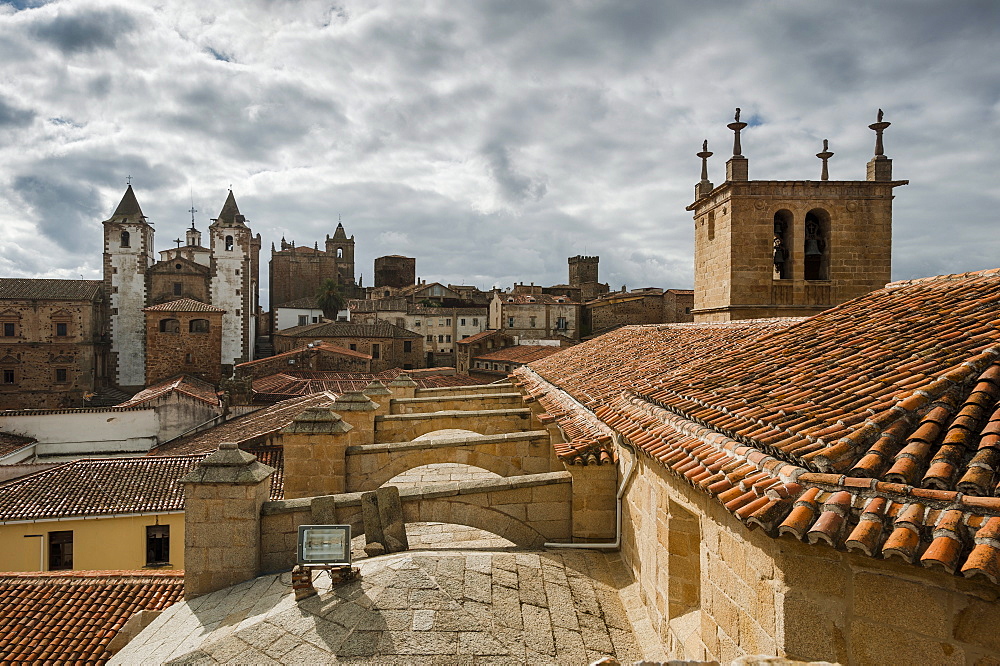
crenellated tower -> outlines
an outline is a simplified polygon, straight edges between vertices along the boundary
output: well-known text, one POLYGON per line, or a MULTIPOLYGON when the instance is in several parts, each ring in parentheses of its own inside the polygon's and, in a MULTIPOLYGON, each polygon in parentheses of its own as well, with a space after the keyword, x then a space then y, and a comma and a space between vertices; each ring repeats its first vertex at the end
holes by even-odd
POLYGON ((145 384, 145 320, 142 310, 146 303, 146 271, 154 262, 154 229, 143 214, 130 183, 123 197, 111 217, 103 222, 104 247, 103 260, 104 288, 109 298, 110 326, 109 331, 112 342, 110 358, 110 373, 117 385, 127 388, 142 388, 145 384))
POLYGON ((695 224, 694 321, 723 321, 764 317, 808 316, 881 287, 890 281, 893 189, 909 181, 892 179, 891 162, 883 153, 882 132, 889 126, 879 109, 878 121, 869 127, 877 134, 874 158, 868 163, 866 180, 829 180, 829 160, 833 155, 826 140, 817 156, 822 162, 819 180, 749 180, 748 158, 742 154, 741 131, 747 127, 737 108, 735 121, 727 125, 734 133, 733 155, 726 163, 726 181, 716 187, 709 181, 707 159, 712 156, 705 141, 698 155, 702 160, 701 180, 695 187, 695 201, 686 209, 693 212, 695 224))

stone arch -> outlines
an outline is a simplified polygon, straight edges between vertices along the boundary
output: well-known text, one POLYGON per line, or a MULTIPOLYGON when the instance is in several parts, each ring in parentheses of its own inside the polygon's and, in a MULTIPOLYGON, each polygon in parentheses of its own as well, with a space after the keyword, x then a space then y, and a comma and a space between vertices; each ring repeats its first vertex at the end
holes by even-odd
POLYGON ((440 463, 455 463, 473 466, 503 477, 524 475, 524 470, 512 464, 502 457, 469 450, 463 447, 435 447, 425 449, 411 450, 390 455, 388 463, 374 471, 361 477, 349 474, 347 478, 347 492, 357 492, 377 489, 400 474, 422 466, 440 463))
POLYGON ((822 208, 815 208, 806 213, 804 220, 804 268, 806 280, 830 280, 831 229, 831 218, 829 212, 822 208))
POLYGON ((773 217, 773 228, 774 278, 779 279, 791 279, 793 275, 793 267, 794 229, 792 212, 786 209, 776 211, 773 217))
MULTIPOLYGON (((499 510, 462 500, 464 496, 423 499, 402 502, 405 523, 424 522, 435 522, 462 525, 476 528, 504 538, 518 546, 526 548, 539 548, 550 539, 525 523, 499 510)), ((364 534, 364 525, 361 511, 359 506, 355 512, 337 518, 350 525, 352 537, 364 534)))

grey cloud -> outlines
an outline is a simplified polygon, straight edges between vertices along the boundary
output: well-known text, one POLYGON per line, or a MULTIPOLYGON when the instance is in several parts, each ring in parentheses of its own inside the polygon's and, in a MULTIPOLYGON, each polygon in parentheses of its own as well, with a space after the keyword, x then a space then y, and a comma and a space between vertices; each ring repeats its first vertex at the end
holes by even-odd
POLYGON ((13 189, 26 204, 37 220, 39 231, 68 253, 79 253, 100 248, 100 238, 91 233, 93 222, 100 212, 100 197, 97 189, 86 184, 36 175, 21 175, 13 180, 13 189))
POLYGON ((122 38, 127 36, 137 28, 137 20, 125 10, 115 7, 105 8, 60 8, 54 16, 41 18, 32 25, 32 33, 40 39, 51 44, 67 55, 97 50, 114 48, 122 38))
POLYGON ((543 180, 527 176, 518 172, 512 164, 509 148, 496 141, 488 144, 482 148, 481 153, 486 159, 490 173, 497 185, 501 196, 507 203, 520 204, 531 201, 538 201, 545 196, 547 188, 543 180))
POLYGON ((35 116, 35 112, 29 109, 22 109, 0 97, 0 128, 23 127, 31 124, 35 116))

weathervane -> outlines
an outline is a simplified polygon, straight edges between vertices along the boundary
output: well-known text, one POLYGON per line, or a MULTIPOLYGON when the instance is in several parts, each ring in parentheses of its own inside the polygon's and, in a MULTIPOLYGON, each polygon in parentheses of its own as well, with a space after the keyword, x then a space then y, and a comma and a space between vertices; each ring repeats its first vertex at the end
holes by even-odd
POLYGON ((823 151, 815 155, 822 160, 822 165, 821 180, 825 181, 829 180, 828 163, 829 158, 835 154, 829 151, 828 140, 824 138, 823 143, 823 151))
POLYGON ((734 132, 734 140, 733 157, 742 157, 740 133, 748 124, 740 121, 740 116, 741 110, 737 106, 734 121, 726 126, 734 132))

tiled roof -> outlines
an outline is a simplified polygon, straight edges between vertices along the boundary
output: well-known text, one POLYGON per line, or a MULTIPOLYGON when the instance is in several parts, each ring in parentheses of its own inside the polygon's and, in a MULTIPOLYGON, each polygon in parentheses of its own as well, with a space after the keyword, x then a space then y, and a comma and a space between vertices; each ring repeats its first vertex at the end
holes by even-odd
POLYGON ((500 294, 499 298, 505 304, 521 305, 526 304, 545 304, 578 305, 578 303, 565 296, 555 296, 548 294, 536 294, 532 295, 528 294, 500 294))
MULTIPOLYGON (((982 575, 1000 584, 1000 289, 1000 269, 895 283, 742 347, 624 383, 618 399, 595 407, 595 414, 691 484, 716 497, 738 518, 775 536, 784 534, 873 556, 890 557, 967 576, 982 575)), ((562 381, 556 368, 548 375, 556 384, 562 381)))
POLYGON ((247 368, 251 368, 257 365, 264 364, 275 358, 290 357, 298 355, 309 349, 314 349, 330 353, 357 358, 368 359, 372 359, 371 355, 360 352, 326 342, 320 342, 318 345, 310 343, 279 354, 238 364, 236 367, 247 368))
POLYGON ((497 330, 485 330, 478 333, 471 335, 468 337, 457 341, 457 344, 471 344, 490 337, 499 333, 497 330))
POLYGON ((276 332, 276 335, 311 338, 333 337, 370 338, 423 338, 420 334, 408 330, 385 321, 381 321, 374 324, 359 324, 351 322, 325 322, 293 327, 276 332))
POLYGON ((316 298, 307 296, 277 305, 275 309, 285 308, 304 309, 320 309, 316 302, 316 298))
POLYGON ((90 301, 99 297, 103 282, 99 280, 37 279, 18 278, 0 278, 0 299, 84 300, 90 301))
POLYGON ((742 346, 769 333, 784 329, 801 319, 764 319, 721 323, 693 324, 641 325, 624 327, 598 338, 566 349, 564 354, 535 362, 530 367, 534 372, 519 370, 515 372, 531 396, 545 408, 547 417, 557 421, 570 441, 556 448, 558 455, 566 461, 581 462, 580 456, 600 459, 604 446, 611 440, 606 431, 595 424, 590 412, 615 400, 621 392, 647 378, 680 367, 709 355, 742 346))
POLYGON ((184 298, 167 302, 147 307, 142 311, 150 312, 161 311, 184 312, 212 312, 223 313, 227 310, 189 298, 184 298))
POLYGON ((138 393, 130 399, 118 405, 120 407, 131 407, 140 405, 146 402, 160 398, 172 392, 180 393, 212 405, 218 405, 219 401, 215 387, 208 383, 196 378, 185 375, 182 375, 149 387, 138 393))
POLYGON ((428 375, 423 372, 395 368, 379 373, 352 373, 317 371, 295 371, 278 373, 254 380, 253 385, 255 400, 263 402, 313 394, 323 391, 339 394, 354 390, 363 390, 373 381, 377 380, 387 384, 404 372, 408 373, 420 388, 431 388, 445 386, 472 385, 482 383, 467 376, 449 375, 428 375))
POLYGON ((102 664, 112 657, 106 647, 130 617, 141 610, 159 611, 183 599, 183 572, 111 571, 82 571, 78 572, 8 573, 0 575, 0 658, 6 663, 85 663, 102 664))
MULTIPOLYGON (((0 485, 0 522, 39 520, 59 518, 111 516, 124 514, 177 512, 184 509, 183 487, 179 482, 209 451, 197 454, 178 456, 148 456, 129 458, 85 459, 69 462, 0 485)), ((258 447, 243 445, 243 449, 257 456, 260 461, 275 468, 276 472, 272 478, 271 499, 283 498, 283 453, 281 447, 258 447)))
POLYGON ((37 441, 33 438, 7 433, 0 432, 0 457, 8 455, 37 441))
POLYGON ((189 435, 163 444, 155 448, 149 454, 153 456, 166 456, 190 454, 206 454, 216 450, 221 442, 236 442, 244 449, 262 442, 268 436, 286 426, 305 409, 312 407, 325 407, 333 404, 337 396, 321 392, 289 399, 238 417, 207 430, 189 435))
POLYGON ((477 360, 514 363, 527 363, 546 358, 565 349, 559 346, 539 345, 517 345, 496 350, 473 357, 477 360))

